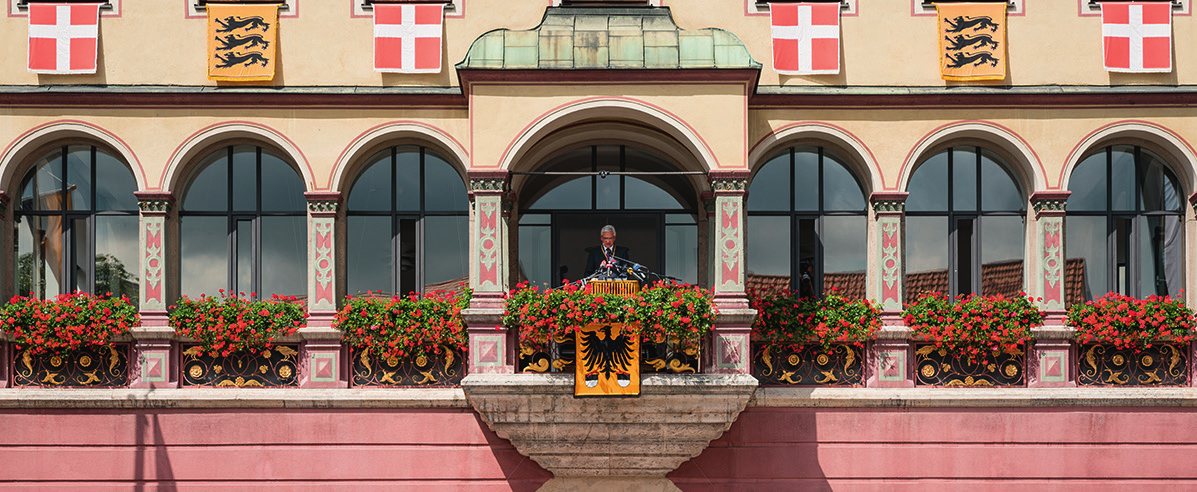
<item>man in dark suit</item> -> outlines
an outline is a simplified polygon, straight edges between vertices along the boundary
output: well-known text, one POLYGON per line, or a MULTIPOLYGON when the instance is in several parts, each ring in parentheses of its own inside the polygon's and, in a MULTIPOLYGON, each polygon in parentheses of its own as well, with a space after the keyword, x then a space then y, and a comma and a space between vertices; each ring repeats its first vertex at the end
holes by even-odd
POLYGON ((584 276, 589 277, 597 271, 604 270, 611 267, 613 276, 626 277, 626 269, 629 265, 624 260, 629 260, 628 248, 615 246, 616 231, 612 225, 607 225, 602 228, 600 233, 601 245, 590 249, 586 265, 584 276))

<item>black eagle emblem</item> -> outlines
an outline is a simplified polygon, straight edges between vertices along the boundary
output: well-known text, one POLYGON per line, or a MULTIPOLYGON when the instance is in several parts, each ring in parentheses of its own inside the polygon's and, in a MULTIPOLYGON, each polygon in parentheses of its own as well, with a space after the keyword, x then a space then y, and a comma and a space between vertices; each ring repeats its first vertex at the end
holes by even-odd
POLYGON ((622 330, 618 336, 612 336, 612 326, 606 323, 599 329, 585 334, 581 337, 582 361, 585 371, 585 383, 589 388, 597 386, 600 374, 605 378, 610 379, 614 374, 620 387, 627 387, 631 381, 631 373, 628 367, 634 359, 634 340, 629 337, 626 330, 622 330))

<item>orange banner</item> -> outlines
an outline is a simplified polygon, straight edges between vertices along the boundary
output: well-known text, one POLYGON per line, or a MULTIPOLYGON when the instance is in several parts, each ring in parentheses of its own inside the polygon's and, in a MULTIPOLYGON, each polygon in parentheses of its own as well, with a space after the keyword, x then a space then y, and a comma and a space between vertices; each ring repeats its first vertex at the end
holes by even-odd
POLYGON ((638 396, 640 392, 640 357, 639 328, 638 324, 606 323, 592 323, 576 331, 577 364, 576 362, 575 396, 638 396))
POLYGON ((278 16, 278 4, 254 4, 238 5, 207 3, 208 27, 208 79, 218 81, 271 81, 275 75, 278 16))
POLYGON ((1006 76, 1006 3, 937 3, 939 37, 941 64, 941 75, 944 80, 961 81, 988 80, 1004 80, 1006 76))

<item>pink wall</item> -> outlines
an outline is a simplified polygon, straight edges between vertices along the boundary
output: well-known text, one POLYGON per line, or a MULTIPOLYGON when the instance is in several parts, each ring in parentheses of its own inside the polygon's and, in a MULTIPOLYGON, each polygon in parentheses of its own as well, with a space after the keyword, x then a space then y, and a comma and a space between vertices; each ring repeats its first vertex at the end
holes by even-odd
POLYGON ((331 490, 398 489, 414 487, 451 488, 459 490, 533 490, 552 476, 486 428, 471 409, 427 410, 297 410, 225 409, 217 410, 7 410, 0 412, 0 486, 13 487, 76 488, 85 484, 124 489, 156 488, 169 480, 178 488, 209 489, 216 487, 246 490, 268 485, 331 490))
POLYGON ((956 409, 770 408, 756 407, 745 410, 729 431, 698 457, 685 463, 669 476, 683 491, 780 489, 925 490, 929 484, 957 488, 1009 491, 1012 484, 1050 485, 1053 490, 1092 490, 1098 480, 1101 488, 1175 490, 1178 483, 1197 488, 1197 410, 1181 408, 1000 408, 956 409))

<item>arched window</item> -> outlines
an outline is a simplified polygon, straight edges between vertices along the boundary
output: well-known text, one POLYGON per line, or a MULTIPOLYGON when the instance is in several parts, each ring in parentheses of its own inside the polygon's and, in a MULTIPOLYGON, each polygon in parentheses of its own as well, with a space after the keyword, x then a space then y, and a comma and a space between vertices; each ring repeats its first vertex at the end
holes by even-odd
POLYGON ((16 293, 21 294, 33 293, 41 297, 76 291, 138 298, 138 213, 135 178, 129 168, 117 158, 94 146, 70 145, 55 149, 38 159, 22 180, 20 202, 15 213, 17 253, 15 273, 16 293))
POLYGON ((850 298, 865 298, 867 214, 865 195, 859 180, 849 170, 841 159, 828 149, 821 147, 799 146, 781 152, 764 164, 752 179, 747 200, 747 287, 767 290, 790 288, 804 296, 819 296, 833 288, 850 298))
POLYGON ((1024 269, 1025 199, 1020 187, 1000 157, 980 147, 962 146, 945 149, 925 160, 914 172, 909 182, 905 224, 905 289, 908 302, 923 292, 941 292, 951 295, 978 293, 985 295, 1016 295, 1024 290, 1024 269))
POLYGON ((371 291, 402 294, 438 290, 460 290, 461 284, 468 283, 468 212, 469 202, 463 178, 447 161, 430 149, 418 146, 405 145, 387 148, 370 158, 352 186, 347 200, 347 290, 351 295, 371 291))
POLYGON ((268 297, 273 294, 304 297, 307 293, 307 237, 305 189, 301 177, 290 164, 262 147, 247 145, 223 147, 204 158, 194 172, 183 196, 180 213, 181 261, 181 289, 183 294, 194 297, 201 294, 216 295, 222 290, 268 297))
POLYGON ((1179 294, 1184 278, 1183 251, 1183 229, 1184 195, 1176 177, 1164 160, 1140 146, 1114 145, 1100 150, 1085 158, 1074 170, 1069 181, 1065 238, 1067 277, 1079 284, 1068 292, 1068 302, 1080 302, 1113 292, 1139 297, 1179 294))

